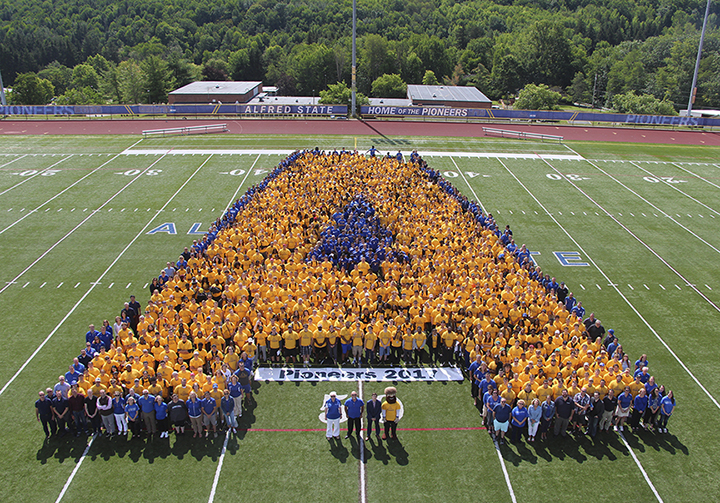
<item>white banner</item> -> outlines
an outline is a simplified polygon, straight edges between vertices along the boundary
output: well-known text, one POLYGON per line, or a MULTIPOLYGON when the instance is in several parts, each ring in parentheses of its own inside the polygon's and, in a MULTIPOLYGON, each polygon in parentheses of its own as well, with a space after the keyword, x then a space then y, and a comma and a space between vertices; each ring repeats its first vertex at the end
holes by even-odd
POLYGON ((308 382, 333 381, 402 381, 463 381, 464 377, 460 369, 455 367, 389 368, 350 368, 344 369, 331 367, 325 368, 261 367, 256 369, 254 376, 256 380, 269 381, 304 381, 308 382))

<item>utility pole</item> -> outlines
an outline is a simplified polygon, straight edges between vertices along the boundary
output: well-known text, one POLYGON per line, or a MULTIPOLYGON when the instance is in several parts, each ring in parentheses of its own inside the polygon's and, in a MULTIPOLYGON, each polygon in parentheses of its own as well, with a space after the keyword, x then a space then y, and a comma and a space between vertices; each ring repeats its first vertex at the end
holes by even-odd
POLYGON ((709 13, 711 0, 707 0, 707 4, 703 23, 701 35, 693 77, 688 104, 687 115, 689 117, 691 116, 693 104, 694 104, 697 91, 697 80, 701 56, 709 13))
POLYGON ((352 55, 351 78, 351 117, 356 119, 356 0, 353 0, 352 27, 352 55))
POLYGON ((3 107, 7 106, 5 93, 4 91, 4 87, 1 74, 0 75, 0 102, 3 107))

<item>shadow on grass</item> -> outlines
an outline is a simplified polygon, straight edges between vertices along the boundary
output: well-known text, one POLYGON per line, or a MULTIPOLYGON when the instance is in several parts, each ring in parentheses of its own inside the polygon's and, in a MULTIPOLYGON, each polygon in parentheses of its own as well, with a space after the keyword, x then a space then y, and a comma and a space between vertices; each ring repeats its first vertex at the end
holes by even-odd
POLYGON ((663 450, 673 455, 680 453, 685 455, 689 455, 689 449, 674 435, 670 433, 656 433, 651 431, 641 430, 634 432, 629 431, 629 428, 626 428, 625 435, 625 439, 632 448, 641 452, 645 452, 646 448, 659 451, 663 450))
POLYGON ((370 458, 374 458, 387 466, 394 457, 397 465, 405 466, 409 464, 409 455, 402 444, 399 440, 390 440, 382 441, 376 437, 371 436, 369 440, 365 442, 365 457, 364 462, 366 463, 370 458))

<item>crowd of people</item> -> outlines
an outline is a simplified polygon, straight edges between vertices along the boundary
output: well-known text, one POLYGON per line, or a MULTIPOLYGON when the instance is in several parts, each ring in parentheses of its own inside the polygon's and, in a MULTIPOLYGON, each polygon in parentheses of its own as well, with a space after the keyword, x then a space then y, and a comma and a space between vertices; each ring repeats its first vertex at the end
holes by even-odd
MULTIPOLYGON (((189 423, 195 436, 216 434, 219 422, 236 429, 244 398, 249 400, 253 367, 259 364, 396 365, 438 364, 463 366, 472 382, 473 397, 484 405, 487 423, 502 434, 505 407, 511 407, 510 421, 534 425, 534 417, 523 420, 523 410, 537 412, 534 399, 555 404, 555 426, 560 423, 564 389, 575 403, 593 402, 596 390, 604 403, 612 390, 620 405, 626 402, 617 382, 627 385, 633 398, 631 424, 637 425, 635 410, 646 411, 634 402, 642 392, 675 400, 644 373, 638 378, 617 340, 603 340, 605 329, 593 315, 584 320, 585 310, 569 290, 535 266, 525 245, 517 246, 509 226, 501 231, 492 218, 440 176, 418 154, 378 157, 345 151, 323 152, 317 149, 293 153, 261 182, 247 191, 204 235, 152 280, 145 308, 132 296, 113 323, 106 320, 100 330, 90 325, 82 351, 56 385, 41 393, 35 409, 48 435, 71 424, 74 434, 104 429, 107 434, 146 431, 150 434, 182 433, 189 423), (504 406, 496 409, 491 388, 497 391, 504 406), (541 395, 547 386, 554 390, 552 395, 541 395)), ((583 425, 596 406, 579 405, 570 416, 573 425, 583 425)), ((618 419, 629 408, 617 406, 618 419)))

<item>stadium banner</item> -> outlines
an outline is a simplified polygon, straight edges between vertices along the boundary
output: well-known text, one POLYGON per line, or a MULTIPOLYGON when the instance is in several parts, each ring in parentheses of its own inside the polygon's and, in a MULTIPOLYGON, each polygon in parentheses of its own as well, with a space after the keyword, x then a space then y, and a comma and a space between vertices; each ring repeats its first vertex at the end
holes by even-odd
POLYGON ((463 372, 458 368, 453 367, 387 368, 346 368, 328 367, 324 368, 288 367, 261 367, 256 369, 254 376, 255 380, 270 381, 309 382, 317 382, 330 381, 341 382, 362 380, 363 381, 416 381, 421 382, 444 381, 464 381, 463 372))
POLYGON ((614 114, 586 112, 507 110, 440 107, 419 107, 361 106, 361 114, 365 116, 442 118, 481 119, 493 119, 555 121, 609 122, 613 123, 647 125, 686 126, 709 126, 716 127, 720 126, 720 119, 677 116, 662 116, 631 114, 614 114))
POLYGON ((272 115, 295 116, 346 116, 348 109, 347 105, 251 105, 229 104, 209 104, 207 105, 87 105, 65 106, 27 106, 23 105, 9 106, 0 106, 0 115, 86 115, 93 116, 116 115, 192 115, 196 114, 213 115, 272 115))

